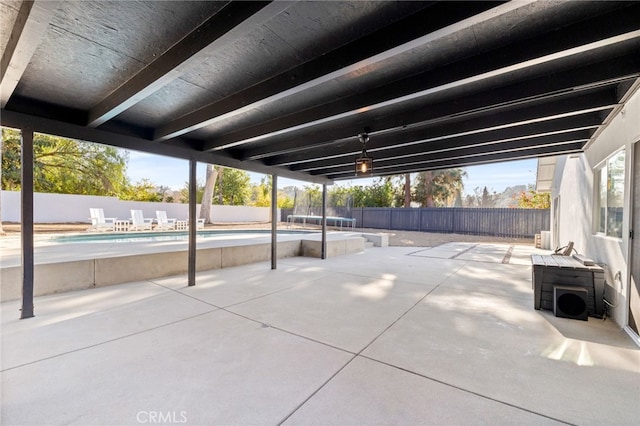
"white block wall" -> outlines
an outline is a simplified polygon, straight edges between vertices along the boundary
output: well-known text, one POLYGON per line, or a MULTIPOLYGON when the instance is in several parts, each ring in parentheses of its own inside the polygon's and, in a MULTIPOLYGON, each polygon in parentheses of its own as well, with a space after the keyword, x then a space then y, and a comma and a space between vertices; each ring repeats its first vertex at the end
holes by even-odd
MULTIPOLYGON (((62 194, 34 193, 34 223, 58 223, 89 222, 89 208, 103 208, 106 217, 115 217, 121 219, 129 219, 131 209, 137 209, 142 210, 145 217, 156 217, 156 210, 165 210, 169 218, 188 219, 188 205, 177 203, 144 202, 134 201, 124 201, 114 197, 62 194)), ((231 206, 221 206, 213 205, 211 216, 212 222, 264 222, 269 221, 269 207, 231 206)), ((1 191, 1 199, 2 221, 13 222, 20 222, 20 192, 10 191, 1 191)), ((199 215, 200 206, 196 208, 199 215)), ((277 217, 281 217, 279 211, 277 217)))

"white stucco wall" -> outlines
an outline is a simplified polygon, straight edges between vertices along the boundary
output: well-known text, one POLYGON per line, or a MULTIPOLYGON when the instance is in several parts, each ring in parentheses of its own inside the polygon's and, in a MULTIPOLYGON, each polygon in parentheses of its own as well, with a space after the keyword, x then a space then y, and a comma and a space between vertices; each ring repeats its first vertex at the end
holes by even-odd
POLYGON ((606 298, 612 302, 617 302, 617 307, 612 309, 612 318, 621 326, 627 325, 629 270, 628 266, 629 256, 629 238, 631 203, 631 176, 634 142, 640 141, 640 91, 637 91, 627 102, 621 113, 614 117, 606 128, 586 150, 584 154, 573 156, 562 156, 558 161, 552 189, 552 199, 560 195, 559 228, 558 243, 565 246, 569 241, 573 241, 578 252, 607 265, 611 274, 606 280, 612 287, 606 289, 606 298), (623 239, 618 239, 597 235, 594 231, 593 221, 595 192, 594 187, 594 169, 615 152, 625 147, 625 195, 623 219, 623 239), (618 272, 621 279, 613 280, 618 272))
MULTIPOLYGON (((156 210, 165 210, 169 218, 188 219, 188 204, 125 201, 112 197, 59 194, 34 193, 34 222, 41 223, 89 222, 89 208, 103 208, 106 217, 114 217, 122 219, 130 218, 130 209, 137 209, 142 210, 145 217, 156 218, 156 210)), ((269 221, 269 207, 231 206, 212 206, 211 218, 213 222, 254 222, 269 221)), ((2 221, 20 222, 20 192, 8 191, 2 191, 1 195, 2 221)), ((197 212, 201 209, 198 205, 197 212)), ((277 217, 281 217, 279 211, 277 217)))

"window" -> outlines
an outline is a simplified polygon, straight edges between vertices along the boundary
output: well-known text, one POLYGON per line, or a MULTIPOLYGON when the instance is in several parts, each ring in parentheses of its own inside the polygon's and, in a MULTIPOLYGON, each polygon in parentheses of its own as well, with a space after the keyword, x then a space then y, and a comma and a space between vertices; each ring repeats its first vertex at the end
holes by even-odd
POLYGON ((622 238, 623 214, 624 192, 624 181, 625 151, 621 150, 616 153, 605 161, 601 167, 597 169, 595 174, 598 191, 596 197, 596 228, 598 233, 617 238, 622 238))

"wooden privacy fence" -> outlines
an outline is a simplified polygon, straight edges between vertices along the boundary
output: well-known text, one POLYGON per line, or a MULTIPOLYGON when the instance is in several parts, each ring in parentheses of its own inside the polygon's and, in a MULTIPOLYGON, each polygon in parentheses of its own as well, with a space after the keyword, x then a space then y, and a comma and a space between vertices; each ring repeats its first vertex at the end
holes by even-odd
MULTIPOLYGON (((477 208, 350 208, 330 208, 330 215, 352 218, 356 219, 356 227, 365 228, 463 234, 480 235, 488 235, 508 237, 532 237, 542 231, 550 231, 550 213, 548 209, 477 208)), ((290 209, 282 209, 282 220, 285 221, 290 209)))

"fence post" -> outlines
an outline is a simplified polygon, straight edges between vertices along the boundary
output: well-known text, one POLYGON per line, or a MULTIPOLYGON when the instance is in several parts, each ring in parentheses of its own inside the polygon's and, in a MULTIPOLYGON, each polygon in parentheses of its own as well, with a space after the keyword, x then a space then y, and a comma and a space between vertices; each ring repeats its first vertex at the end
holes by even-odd
POLYGON ((451 231, 453 233, 455 233, 456 223, 456 209, 455 206, 452 210, 451 217, 452 224, 451 231))

